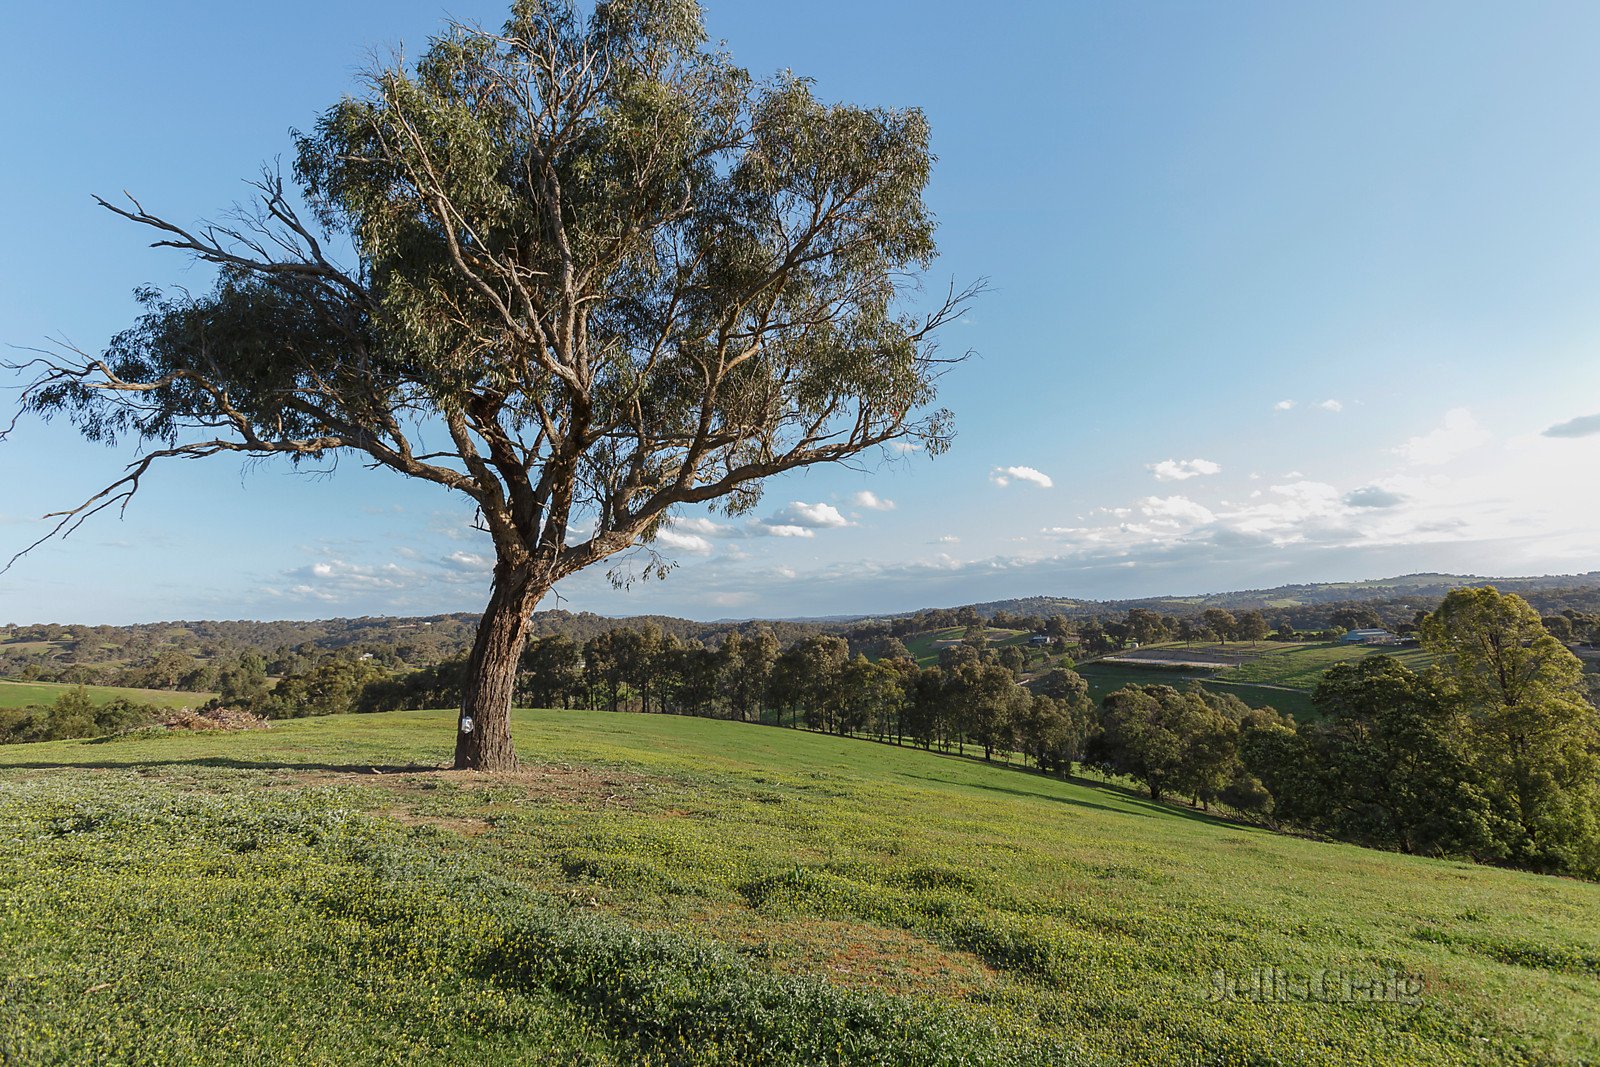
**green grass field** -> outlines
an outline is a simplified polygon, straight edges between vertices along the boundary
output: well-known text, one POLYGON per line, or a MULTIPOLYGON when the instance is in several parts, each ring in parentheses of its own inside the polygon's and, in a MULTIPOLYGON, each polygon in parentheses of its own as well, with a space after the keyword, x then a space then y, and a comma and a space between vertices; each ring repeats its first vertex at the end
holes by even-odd
POLYGON ((1294 839, 1157 804, 1113 785, 1062 782, 966 759, 818 735, 692 718, 519 711, 515 724, 525 771, 500 778, 438 771, 453 742, 449 713, 410 712, 293 721, 256 734, 137 734, 113 740, 10 746, 0 756, 0 1062, 399 1063, 1097 1063, 1112 1064, 1585 1063, 1600 1059, 1600 885, 1294 839), (1212 996, 1216 971, 1245 983, 1265 966, 1292 976, 1342 974, 1324 996, 1281 1003, 1212 996), (1351 988, 1400 970, 1424 976, 1419 1003, 1369 1002, 1351 988))
POLYGON ((1337 663, 1358 661, 1370 655, 1388 654, 1414 670, 1424 669, 1431 661, 1426 653, 1416 648, 1394 648, 1382 646, 1343 645, 1336 643, 1261 645, 1268 653, 1253 661, 1221 672, 1220 680, 1277 685, 1312 690, 1326 670, 1337 663))
MULTIPOLYGON (((1128 684, 1170 684, 1179 687, 1196 680, 1215 690, 1235 695, 1252 707, 1269 706, 1305 722, 1318 716, 1311 702, 1311 694, 1325 670, 1340 662, 1354 662, 1372 654, 1390 654, 1415 671, 1424 669, 1431 660, 1421 649, 1327 643, 1289 644, 1262 642, 1243 645, 1198 645, 1186 650, 1200 658, 1210 651, 1229 653, 1244 651, 1255 658, 1236 666, 1213 670, 1091 661, 1076 668, 1089 682, 1091 696, 1098 702, 1108 693, 1128 684)), ((1168 642, 1150 648, 1185 650, 1182 643, 1168 642)))
POLYGON ((1200 682, 1215 691, 1233 694, 1251 707, 1271 707, 1301 720, 1308 720, 1316 716, 1308 691, 1272 685, 1230 682, 1232 671, 1216 671, 1163 667, 1141 667, 1095 661, 1080 665, 1077 669, 1088 683, 1090 696, 1097 702, 1111 692, 1130 684, 1163 684, 1181 688, 1192 682, 1200 682))
MULTIPOLYGON (((921 667, 936 666, 941 646, 946 643, 958 643, 964 639, 965 627, 951 627, 943 629, 915 634, 905 639, 906 648, 921 667)), ((1027 631, 990 627, 985 630, 990 648, 999 648, 1011 645, 1026 645, 1031 634, 1027 631)))
MULTIPOLYGON (((98 706, 119 698, 165 708, 199 708, 216 694, 99 686, 85 686, 86 691, 92 702, 98 706)), ((14 708, 52 705, 63 693, 73 690, 76 686, 55 683, 23 682, 0 680, 0 708, 14 708)))

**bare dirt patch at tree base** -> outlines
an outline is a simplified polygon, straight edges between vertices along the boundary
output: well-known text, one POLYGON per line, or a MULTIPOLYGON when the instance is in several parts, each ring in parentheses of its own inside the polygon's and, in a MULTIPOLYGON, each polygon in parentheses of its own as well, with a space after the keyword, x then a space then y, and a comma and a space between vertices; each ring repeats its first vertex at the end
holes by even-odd
POLYGON ((181 709, 168 715, 161 720, 159 725, 169 730, 262 730, 272 728, 269 721, 248 711, 219 707, 195 712, 188 709, 181 709))

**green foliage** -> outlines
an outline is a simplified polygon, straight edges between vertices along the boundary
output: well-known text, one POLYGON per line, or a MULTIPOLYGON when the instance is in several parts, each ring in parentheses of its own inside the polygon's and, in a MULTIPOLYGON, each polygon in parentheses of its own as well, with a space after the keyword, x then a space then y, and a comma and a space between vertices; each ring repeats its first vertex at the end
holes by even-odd
POLYGON ((1111 773, 1131 776, 1147 785, 1153 799, 1160 800, 1164 793, 1179 792, 1205 802, 1215 799, 1235 775, 1237 763, 1237 725, 1198 693, 1178 691, 1169 686, 1130 686, 1108 695, 1102 703, 1097 732, 1089 740, 1087 760, 1111 773))
POLYGON ((268 694, 263 690, 254 700, 246 701, 256 713, 275 719, 347 713, 357 710, 367 686, 387 680, 390 673, 370 660, 340 657, 328 660, 303 672, 285 675, 268 694))
POLYGON ((1446 700, 1462 715, 1477 772, 1502 825, 1514 828, 1503 840, 1509 861, 1536 869, 1574 871, 1600 876, 1600 713, 1588 700, 1580 661, 1544 627, 1537 612, 1521 597, 1485 587, 1453 591, 1422 624, 1424 646, 1437 658, 1435 679, 1446 700))
POLYGON ((119 697, 97 703, 86 686, 78 686, 61 693, 51 706, 0 709, 0 743, 21 743, 91 737, 118 733, 150 724, 162 716, 162 709, 152 705, 138 703, 119 697))
POLYGON ((1600 712, 1588 701, 1580 663, 1523 599, 1488 588, 1454 590, 1422 624, 1422 639, 1433 664, 1424 676, 1385 654, 1332 665, 1313 698, 1321 718, 1297 733, 1277 724, 1247 725, 1238 742, 1243 765, 1270 796, 1273 818, 1352 841, 1431 854, 1460 855, 1542 871, 1600 877, 1600 712))
POLYGON ((246 653, 232 666, 222 671, 218 677, 219 699, 224 704, 251 704, 263 698, 267 694, 268 682, 264 659, 255 653, 246 653))
POLYGON ((1313 698, 1324 718, 1311 733, 1310 754, 1322 779, 1322 811, 1314 824, 1343 839, 1432 854, 1497 856, 1491 810, 1471 767, 1461 719, 1432 684, 1389 656, 1375 656, 1332 667, 1313 698))
POLYGON ((459 704, 466 673, 466 662, 460 659, 452 659, 439 664, 421 668, 406 674, 369 681, 356 698, 353 710, 359 712, 373 712, 391 710, 410 710, 459 704))

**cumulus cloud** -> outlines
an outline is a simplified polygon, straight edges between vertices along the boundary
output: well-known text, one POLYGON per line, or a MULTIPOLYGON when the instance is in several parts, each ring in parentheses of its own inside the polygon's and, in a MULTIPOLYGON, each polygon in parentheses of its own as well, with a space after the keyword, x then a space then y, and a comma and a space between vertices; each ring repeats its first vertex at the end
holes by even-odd
POLYGON ((408 590, 422 578, 418 573, 393 563, 381 564, 354 563, 338 559, 328 559, 286 572, 283 592, 271 591, 292 599, 334 604, 347 602, 356 597, 388 596, 408 590))
POLYGON ((869 490, 863 490, 856 493, 851 499, 851 503, 855 506, 871 510, 886 511, 895 509, 895 501, 879 497, 869 490))
POLYGON ((1028 482, 1043 488, 1053 488, 1053 480, 1046 474, 1030 466, 1010 466, 1006 467, 994 467, 990 474, 991 481, 1002 488, 1014 482, 1028 482))
POLYGON ((457 550, 444 557, 443 562, 449 568, 460 571, 477 573, 492 570, 493 560, 487 556, 480 554, 457 550))
POLYGON ((1394 450, 1412 465, 1442 465, 1485 443, 1491 436, 1477 421, 1468 408, 1455 408, 1446 413, 1441 425, 1428 433, 1411 438, 1394 450))
POLYGON ((1220 473, 1222 467, 1214 461, 1197 458, 1186 460, 1167 459, 1147 466, 1154 474, 1157 480, 1164 481, 1185 480, 1196 477, 1220 473))
POLYGON ((1287 411, 1293 409, 1296 405, 1296 401, 1292 399, 1286 399, 1278 401, 1274 406, 1274 411, 1287 411))
POLYGON ((1198 525, 1214 521, 1216 515, 1209 509, 1181 494, 1167 497, 1148 497, 1141 501, 1139 509, 1142 515, 1157 522, 1168 524, 1198 525))
POLYGON ((1343 405, 1341 401, 1332 398, 1321 401, 1317 407, 1329 412, 1336 413, 1343 411, 1343 405))
POLYGON ((757 524, 756 530, 767 536, 793 538, 810 538, 816 536, 813 529, 796 525, 772 523, 757 524))
POLYGON ((1343 499, 1346 504, 1354 508, 1383 509, 1395 507, 1405 502, 1408 498, 1404 494, 1376 485, 1367 485, 1353 490, 1346 494, 1343 499))
POLYGON ((944 535, 937 538, 935 543, 942 544, 955 544, 960 543, 960 537, 953 535, 944 535))
POLYGON ((800 501, 792 501, 789 505, 772 516, 766 521, 769 526, 791 526, 811 529, 836 528, 850 525, 848 521, 836 508, 826 503, 813 504, 800 501))
POLYGON ((710 541, 700 535, 681 531, 673 527, 664 527, 657 532, 656 543, 672 551, 704 556, 710 555, 713 549, 710 541))
POLYGON ((704 517, 675 517, 670 522, 671 528, 680 532, 698 535, 704 537, 736 537, 741 535, 737 527, 719 523, 704 517))
POLYGON ((1555 438, 1580 438, 1600 434, 1600 413, 1576 418, 1554 425, 1543 431, 1543 436, 1555 438))

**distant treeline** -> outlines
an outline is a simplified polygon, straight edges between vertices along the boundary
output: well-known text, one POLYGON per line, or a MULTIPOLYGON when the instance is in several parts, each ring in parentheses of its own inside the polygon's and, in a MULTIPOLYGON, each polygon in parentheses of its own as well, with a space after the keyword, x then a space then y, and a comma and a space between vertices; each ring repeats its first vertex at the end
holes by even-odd
MULTIPOLYGON (((474 639, 477 615, 458 614, 415 618, 365 618, 294 622, 205 622, 159 623, 124 627, 40 625, 0 627, 0 678, 236 694, 257 670, 272 678, 300 675, 329 659, 356 659, 397 670, 437 666, 464 655, 474 639)), ((1113 611, 1109 605, 1034 598, 1014 604, 1067 605, 1071 610, 1028 613, 990 606, 932 609, 895 617, 834 622, 699 622, 662 616, 619 619, 560 610, 536 613, 532 621, 536 639, 559 636, 581 645, 618 628, 640 629, 686 644, 717 648, 732 635, 772 634, 784 648, 810 637, 833 636, 844 640, 851 654, 879 658, 884 642, 939 630, 986 625, 1046 635, 1094 654, 1159 640, 1294 640, 1323 638, 1358 627, 1383 627, 1401 635, 1414 633, 1420 619, 1437 600, 1416 596, 1230 609, 1210 603, 1236 596, 1231 594, 1188 602, 1168 602, 1161 611, 1145 602, 1113 611)), ((1600 587, 1538 589, 1529 597, 1557 638, 1570 643, 1600 644, 1600 587)))

